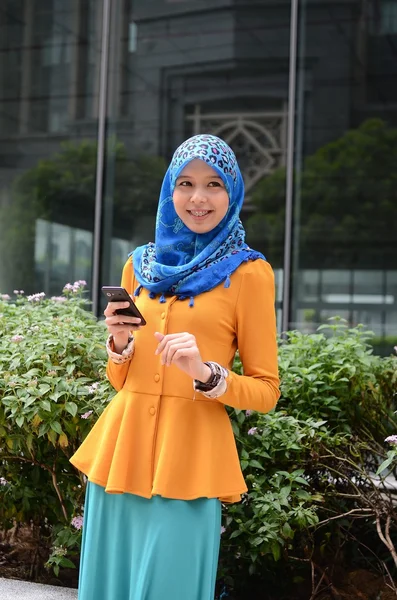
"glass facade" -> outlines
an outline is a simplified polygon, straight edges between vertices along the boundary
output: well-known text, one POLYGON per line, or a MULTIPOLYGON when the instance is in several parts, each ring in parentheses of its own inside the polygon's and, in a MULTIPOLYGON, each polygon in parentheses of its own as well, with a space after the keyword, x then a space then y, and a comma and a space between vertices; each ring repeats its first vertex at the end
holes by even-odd
POLYGON ((298 27, 299 39, 297 64, 294 223, 291 318, 292 326, 310 331, 331 316, 340 315, 352 324, 363 323, 375 332, 378 346, 383 339, 391 352, 393 339, 397 343, 397 291, 395 284, 397 273, 397 182, 395 164, 397 153, 397 20, 396 3, 385 0, 369 2, 328 2, 318 3, 301 0, 298 27))
POLYGON ((249 244, 265 254, 276 272, 278 325, 312 332, 330 316, 341 315, 352 325, 365 322, 387 346, 397 337, 397 172, 394 165, 397 152, 397 15, 394 2, 386 0, 322 0, 258 0, 254 2, 191 0, 2 0, 0 14, 0 293, 11 293, 15 289, 57 295, 68 281, 87 279, 97 313, 101 311, 100 285, 119 284, 121 269, 129 252, 137 245, 153 239, 156 208, 161 180, 174 148, 192 133, 207 132, 222 136, 235 150, 244 174, 247 194, 242 216, 249 244))

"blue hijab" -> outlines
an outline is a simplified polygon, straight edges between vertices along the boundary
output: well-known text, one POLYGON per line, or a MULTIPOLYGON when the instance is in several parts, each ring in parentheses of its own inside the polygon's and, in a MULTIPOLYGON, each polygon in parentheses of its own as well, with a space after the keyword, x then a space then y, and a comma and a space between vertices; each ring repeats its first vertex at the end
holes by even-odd
POLYGON ((190 307, 194 304, 193 298, 201 293, 209 291, 223 282, 225 288, 230 286, 230 276, 244 261, 260 259, 266 260, 262 254, 252 250, 245 242, 245 232, 239 217, 244 198, 244 182, 233 151, 224 141, 214 135, 196 135, 183 142, 176 150, 164 178, 161 190, 156 221, 155 242, 138 247, 132 252, 135 275, 140 285, 134 294, 138 295, 142 287, 149 290, 151 298, 161 293, 160 302, 166 302, 165 294, 176 295, 181 300, 190 297, 190 307), (201 159, 210 165, 223 180, 229 197, 229 208, 224 218, 213 230, 202 234, 194 233, 184 224, 175 211, 172 197, 176 181, 184 167, 194 159, 201 159))

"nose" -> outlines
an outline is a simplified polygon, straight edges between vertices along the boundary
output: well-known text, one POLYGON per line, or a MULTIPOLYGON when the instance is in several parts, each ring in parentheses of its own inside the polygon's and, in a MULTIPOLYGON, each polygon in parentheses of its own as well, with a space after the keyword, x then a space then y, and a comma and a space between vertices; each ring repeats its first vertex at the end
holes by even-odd
POLYGON ((196 188, 195 188, 193 193, 191 197, 191 201, 195 204, 201 204, 205 202, 206 202, 206 197, 202 189, 198 187, 196 188))

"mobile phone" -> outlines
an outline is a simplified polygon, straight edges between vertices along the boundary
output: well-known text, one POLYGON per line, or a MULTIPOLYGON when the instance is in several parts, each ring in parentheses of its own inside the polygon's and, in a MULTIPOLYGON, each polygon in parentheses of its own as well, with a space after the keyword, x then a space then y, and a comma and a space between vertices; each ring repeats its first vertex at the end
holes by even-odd
POLYGON ((135 317, 142 319, 140 325, 146 325, 146 321, 133 301, 125 288, 116 286, 104 286, 101 288, 109 303, 110 302, 129 302, 129 307, 122 309, 118 309, 114 312, 117 314, 135 317))

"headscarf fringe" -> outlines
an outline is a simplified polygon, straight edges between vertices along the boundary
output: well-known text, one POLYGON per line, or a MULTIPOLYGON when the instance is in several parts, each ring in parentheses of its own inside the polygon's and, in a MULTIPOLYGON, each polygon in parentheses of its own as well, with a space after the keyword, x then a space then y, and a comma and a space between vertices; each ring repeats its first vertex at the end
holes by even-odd
POLYGON ((152 291, 149 293, 149 298, 154 299, 156 298, 156 293, 152 291))
POLYGON ((161 303, 166 303, 166 299, 164 293, 162 293, 162 294, 159 301, 161 303))
POLYGON ((189 303, 189 307, 194 307, 194 297, 192 296, 191 295, 189 303))
POLYGON ((143 286, 141 285, 139 285, 136 289, 134 293, 134 296, 138 297, 139 296, 143 286))
POLYGON ((231 283, 230 278, 230 274, 227 274, 227 276, 225 280, 224 287, 225 288, 229 288, 231 283))

